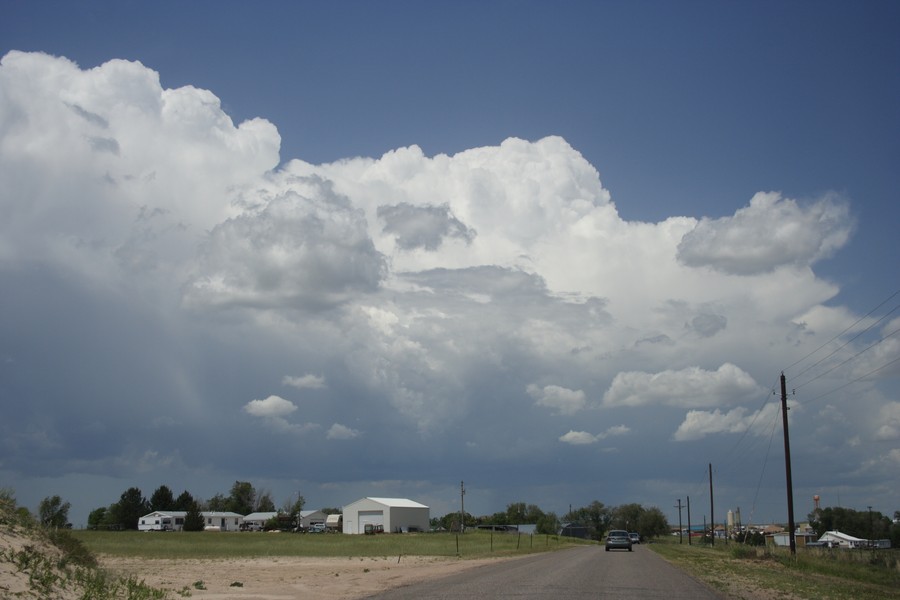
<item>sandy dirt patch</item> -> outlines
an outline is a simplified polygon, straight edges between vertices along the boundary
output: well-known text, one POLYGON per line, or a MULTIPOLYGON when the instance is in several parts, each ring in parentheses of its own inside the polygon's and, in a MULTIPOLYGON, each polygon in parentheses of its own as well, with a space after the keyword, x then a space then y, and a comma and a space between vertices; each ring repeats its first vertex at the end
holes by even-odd
POLYGON ((305 600, 356 599, 410 583, 453 575, 478 566, 513 559, 495 558, 466 560, 443 557, 406 557, 356 558, 317 558, 283 557, 240 559, 193 559, 185 560, 117 558, 100 556, 101 566, 110 572, 126 576, 133 576, 151 586, 169 590, 171 597, 176 599, 189 592, 191 598, 204 600, 225 599, 284 600, 301 598, 305 600))

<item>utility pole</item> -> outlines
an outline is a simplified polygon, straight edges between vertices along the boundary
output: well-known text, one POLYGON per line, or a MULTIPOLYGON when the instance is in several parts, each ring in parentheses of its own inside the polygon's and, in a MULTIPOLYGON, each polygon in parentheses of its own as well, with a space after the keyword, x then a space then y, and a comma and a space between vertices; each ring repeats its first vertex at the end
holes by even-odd
POLYGON ((709 482, 710 504, 710 509, 711 545, 714 545, 715 541, 715 530, 714 507, 713 495, 712 472, 712 467, 710 462, 709 465, 709 482))
POLYGON ((786 385, 786 378, 782 371, 780 378, 784 441, 786 484, 787 490, 789 542, 791 555, 796 555, 795 527, 793 505, 793 497, 790 446, 789 437, 788 412, 786 385))
POLYGON ((691 532, 692 534, 690 503, 690 498, 691 497, 687 496, 687 507, 688 529, 688 541, 689 545, 692 545, 692 539, 691 532))
POLYGON ((461 499, 460 522, 460 532, 463 533, 465 532, 464 517, 465 517, 464 504, 465 489, 464 485, 464 481, 461 481, 460 487, 461 493, 461 499))
POLYGON ((677 506, 679 513, 679 543, 682 544, 683 542, 682 514, 682 509, 681 500, 680 498, 676 501, 678 502, 677 506))

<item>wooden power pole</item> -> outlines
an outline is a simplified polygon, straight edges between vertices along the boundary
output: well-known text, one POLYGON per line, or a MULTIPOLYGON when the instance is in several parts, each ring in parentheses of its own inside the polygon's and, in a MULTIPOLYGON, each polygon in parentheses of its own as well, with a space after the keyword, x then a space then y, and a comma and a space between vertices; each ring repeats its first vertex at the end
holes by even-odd
POLYGON ((790 551, 791 555, 796 555, 795 527, 793 507, 792 474, 789 436, 788 413, 786 385, 786 380, 783 371, 780 377, 781 396, 783 423, 786 479, 788 512, 788 522, 790 551))

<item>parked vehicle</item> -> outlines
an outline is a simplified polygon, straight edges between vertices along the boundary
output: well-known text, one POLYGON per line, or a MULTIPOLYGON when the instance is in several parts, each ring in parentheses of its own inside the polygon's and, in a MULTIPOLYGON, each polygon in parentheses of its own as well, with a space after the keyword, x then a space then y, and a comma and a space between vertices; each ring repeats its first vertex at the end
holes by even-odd
POLYGON ((609 551, 612 549, 625 549, 631 552, 632 550, 632 541, 627 531, 621 530, 611 530, 608 534, 605 545, 605 550, 609 551))
POLYGON ((322 533, 326 532, 326 527, 324 523, 314 523, 309 526, 308 533, 322 533))

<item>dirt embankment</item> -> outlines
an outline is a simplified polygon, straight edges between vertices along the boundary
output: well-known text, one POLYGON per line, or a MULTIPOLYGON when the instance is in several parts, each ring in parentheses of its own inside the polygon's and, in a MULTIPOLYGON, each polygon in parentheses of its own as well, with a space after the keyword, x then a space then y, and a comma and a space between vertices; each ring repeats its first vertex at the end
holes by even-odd
POLYGON ((481 565, 509 559, 460 560, 455 558, 410 556, 373 558, 314 558, 280 557, 244 559, 193 559, 189 560, 113 558, 100 556, 102 568, 122 576, 133 576, 151 586, 171 591, 170 596, 177 598, 189 591, 191 598, 209 600, 220 599, 285 600, 290 599, 321 600, 361 598, 384 590, 424 580, 452 575, 481 565))

